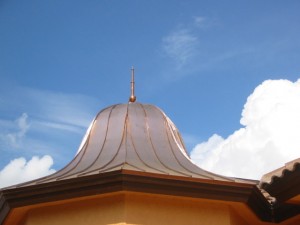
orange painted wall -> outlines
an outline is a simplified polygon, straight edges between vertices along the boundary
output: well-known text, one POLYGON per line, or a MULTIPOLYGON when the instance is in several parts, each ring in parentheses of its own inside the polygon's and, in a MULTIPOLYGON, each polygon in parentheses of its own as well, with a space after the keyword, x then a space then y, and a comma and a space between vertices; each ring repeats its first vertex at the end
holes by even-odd
MULTIPOLYGON (((71 201, 67 201, 48 204, 42 204, 28 210, 24 225, 83 225, 111 225, 115 224, 142 225, 237 225, 267 225, 272 224, 259 221, 247 206, 241 203, 236 203, 180 197, 175 197, 162 195, 122 192, 106 195, 101 195, 91 198, 74 199, 71 201)), ((290 224, 297 224, 294 219, 290 224)))
POLYGON ((126 195, 126 222, 129 224, 160 225, 169 225, 167 224, 177 225, 230 225, 230 215, 228 205, 205 202, 188 198, 171 197, 155 195, 126 195))
POLYGON ((83 200, 75 202, 70 202, 62 204, 49 206, 33 209, 28 212, 26 220, 24 224, 27 225, 81 225, 95 225, 118 224, 123 224, 125 216, 124 213, 124 195, 114 195, 112 196, 108 196, 95 199, 83 200))

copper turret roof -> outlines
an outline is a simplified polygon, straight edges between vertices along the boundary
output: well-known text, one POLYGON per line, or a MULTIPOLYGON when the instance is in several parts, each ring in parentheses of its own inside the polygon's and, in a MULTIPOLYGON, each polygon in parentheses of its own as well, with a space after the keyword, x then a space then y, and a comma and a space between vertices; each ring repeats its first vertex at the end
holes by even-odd
POLYGON ((42 183, 102 173, 121 170, 126 170, 187 177, 201 178, 213 180, 234 181, 234 179, 221 176, 204 170, 192 163, 188 155, 178 129, 162 110, 155 106, 148 104, 143 104, 135 102, 130 102, 126 104, 119 104, 111 106, 100 111, 92 122, 83 140, 76 156, 66 167, 52 175, 26 184, 42 183))
MULTIPOLYGON (((113 105, 100 111, 90 125, 75 157, 67 166, 55 173, 46 177, 9 187, 0 190, 0 223, 13 217, 24 206, 38 207, 38 205, 50 202, 56 202, 84 197, 116 192, 134 192, 149 193, 219 200, 233 202, 244 203, 260 218, 265 221, 273 221, 273 216, 269 202, 257 187, 257 181, 254 181, 224 177, 204 170, 192 163, 185 148, 178 129, 162 110, 155 106, 136 102, 128 102, 130 103, 113 105)), ((28 209, 24 208, 24 214, 28 209)), ((278 217, 278 221, 283 219, 278 217)))

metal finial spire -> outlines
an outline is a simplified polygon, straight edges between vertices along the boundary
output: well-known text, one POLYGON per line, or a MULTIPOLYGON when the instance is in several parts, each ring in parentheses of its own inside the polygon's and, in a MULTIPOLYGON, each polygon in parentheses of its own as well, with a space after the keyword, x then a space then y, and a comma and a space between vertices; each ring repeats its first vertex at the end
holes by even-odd
POLYGON ((135 102, 136 100, 136 96, 134 94, 134 84, 135 86, 134 77, 134 68, 132 65, 131 72, 131 95, 129 99, 129 102, 135 102))

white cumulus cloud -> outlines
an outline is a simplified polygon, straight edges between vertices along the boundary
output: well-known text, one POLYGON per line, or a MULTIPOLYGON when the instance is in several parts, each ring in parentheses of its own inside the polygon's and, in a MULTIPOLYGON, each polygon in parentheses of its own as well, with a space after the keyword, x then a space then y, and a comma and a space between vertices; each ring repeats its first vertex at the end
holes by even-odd
POLYGON ((48 175, 55 172, 55 170, 50 168, 53 164, 53 160, 51 156, 47 155, 44 156, 40 158, 36 156, 32 157, 31 160, 27 161, 24 157, 14 159, 0 171, 0 188, 31 180, 48 175))
POLYGON ((288 80, 268 80, 264 82, 255 89, 253 93, 249 96, 242 112, 241 124, 244 126, 225 139, 219 135, 215 134, 206 142, 201 143, 195 146, 191 153, 192 160, 204 169, 220 174, 231 176, 247 178, 258 179, 264 174, 284 165, 287 162, 300 157, 300 79, 294 83, 288 80))

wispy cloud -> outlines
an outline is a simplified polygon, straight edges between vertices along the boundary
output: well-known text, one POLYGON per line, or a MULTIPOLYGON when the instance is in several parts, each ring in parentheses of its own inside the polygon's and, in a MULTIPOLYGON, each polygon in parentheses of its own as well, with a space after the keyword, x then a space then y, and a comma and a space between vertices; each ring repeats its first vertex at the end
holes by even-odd
POLYGON ((0 123, 5 124, 9 126, 11 118, 10 113, 7 109, 11 109, 14 113, 19 112, 23 114, 16 122, 21 130, 20 130, 18 134, 14 134, 14 136, 23 136, 27 130, 28 132, 29 125, 27 124, 28 116, 31 118, 31 129, 37 129, 37 127, 41 128, 43 126, 50 127, 54 129, 67 130, 71 132, 78 132, 79 129, 84 129, 84 131, 95 114, 101 106, 98 100, 92 97, 75 93, 62 93, 50 91, 34 89, 26 87, 15 87, 13 91, 4 93, 1 93, 3 103, 0 107, 0 111, 6 111, 6 117, 7 119, 1 118, 0 123), (13 100, 13 106, 10 104, 13 100))
POLYGON ((69 132, 77 133, 82 134, 82 130, 86 128, 85 127, 84 125, 83 127, 66 124, 65 124, 62 122, 59 123, 55 122, 51 122, 35 120, 33 123, 33 126, 37 129, 39 130, 44 129, 51 129, 64 131, 69 132))
MULTIPOLYGON (((15 128, 17 129, 13 129, 11 132, 5 133, 0 133, 0 141, 4 141, 5 142, 10 146, 14 148, 18 148, 22 144, 22 140, 25 136, 25 135, 28 130, 30 126, 27 121, 28 115, 25 113, 22 114, 22 115, 13 122, 11 122, 15 124, 15 126, 9 125, 9 127, 15 128)), ((7 120, 5 124, 8 125, 9 123, 7 120)))
POLYGON ((197 46, 199 42, 199 41, 198 37, 193 34, 190 30, 186 29, 179 29, 174 32, 163 38, 163 49, 166 55, 176 62, 176 64, 178 69, 184 66, 188 61, 190 59, 196 54, 197 50, 197 46))
POLYGON ((215 133, 208 141, 199 144, 192 150, 191 157, 200 167, 220 174, 238 177, 259 179, 262 175, 279 167, 290 161, 300 157, 299 148, 300 150, 300 100, 300 80, 293 82, 286 80, 268 80, 259 85, 248 98, 242 113, 241 123, 244 127, 237 130, 231 135, 225 139, 215 133))
POLYGON ((167 67, 163 72, 164 76, 169 80, 176 80, 193 74, 194 75, 203 74, 202 71, 223 70, 245 63, 243 59, 249 59, 253 60, 253 55, 258 52, 260 48, 251 44, 243 43, 244 42, 233 43, 233 38, 226 37, 222 42, 219 41, 218 36, 223 35, 224 26, 217 18, 213 18, 200 16, 195 16, 188 22, 179 24, 162 38, 161 47, 161 51, 166 63, 167 67))
POLYGON ((194 23, 193 24, 195 28, 202 29, 206 29, 212 27, 216 25, 216 21, 213 19, 201 16, 196 16, 195 18, 194 16, 194 21, 193 21, 194 23))
POLYGON ((187 66, 191 65, 191 63, 195 63, 194 59, 201 55, 201 36, 202 32, 208 28, 213 27, 214 23, 213 23, 212 19, 206 17, 200 16, 195 16, 189 23, 185 24, 181 24, 177 26, 177 28, 162 38, 162 50, 165 55, 175 64, 175 68, 178 70, 185 68, 187 66))
POLYGON ((207 22, 206 24, 207 18, 201 16, 197 16, 194 18, 194 22, 197 27, 201 27, 206 26, 207 22))
POLYGON ((95 98, 88 96, 80 94, 74 93, 62 93, 50 91, 40 90, 27 88, 23 88, 24 93, 26 94, 31 101, 35 103, 35 112, 32 112, 32 116, 33 115, 40 119, 44 119, 47 121, 51 121, 55 123, 62 123, 62 125, 69 124, 67 125, 72 126, 86 128, 100 106, 99 102, 95 98))

